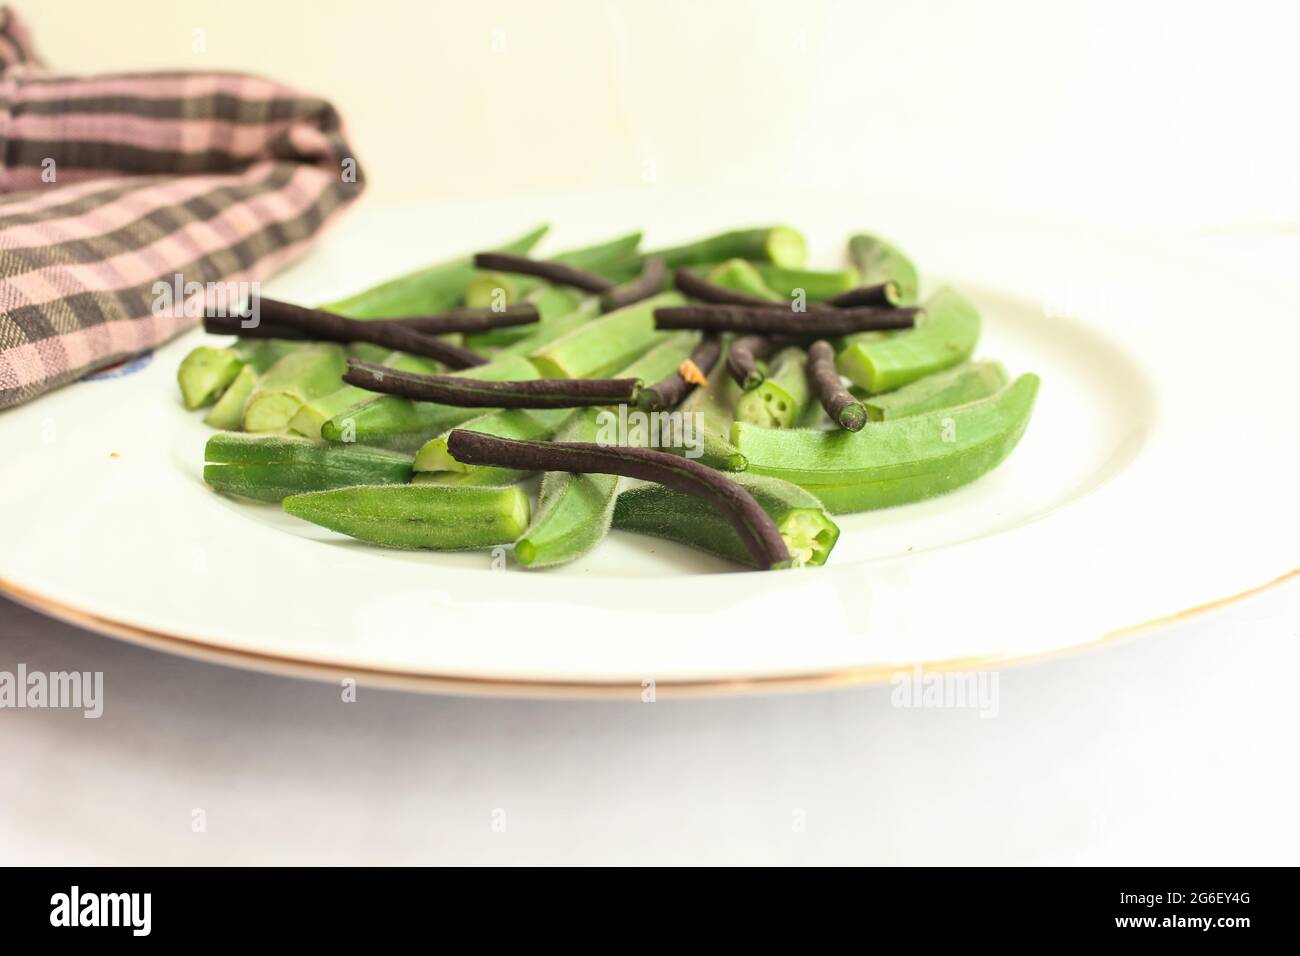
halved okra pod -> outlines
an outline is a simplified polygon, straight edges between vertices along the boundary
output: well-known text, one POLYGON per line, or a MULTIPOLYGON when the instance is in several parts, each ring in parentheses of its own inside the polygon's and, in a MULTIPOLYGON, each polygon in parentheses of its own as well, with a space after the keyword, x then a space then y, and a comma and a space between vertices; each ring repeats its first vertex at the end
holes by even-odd
POLYGON ((833 513, 863 511, 925 499, 963 486, 991 470, 1015 448, 1029 421, 1040 381, 1036 375, 1026 373, 994 396, 960 406, 878 423, 859 432, 803 429, 780 431, 737 422, 732 435, 738 448, 748 457, 749 471, 790 480, 811 492, 833 513))
MULTIPOLYGON (((751 557, 733 528, 709 505, 700 499, 651 482, 619 493, 614 512, 612 525, 615 529, 656 536, 709 552, 742 564, 753 565, 751 557)), ((746 489, 773 520, 790 553, 793 566, 817 566, 825 563, 839 535, 839 529, 815 496, 794 484, 772 477, 741 473, 729 476, 746 489)))
POLYGON ((1010 379, 1000 362, 986 361, 965 364, 918 380, 897 390, 872 397, 863 403, 868 417, 874 421, 891 420, 964 404, 990 396, 1001 390, 1010 379))
POLYGON ((379 449, 355 445, 330 445, 294 436, 250 435, 218 432, 209 439, 205 451, 204 481, 218 491, 265 501, 278 501, 289 495, 361 484, 395 484, 407 482, 411 474, 411 457, 379 449))
POLYGON ((873 394, 891 391, 916 380, 966 361, 972 353, 978 341, 981 325, 980 315, 973 303, 955 290, 944 287, 927 301, 914 329, 892 335, 854 335, 844 339, 837 361, 840 372, 858 386, 873 394))
POLYGON ((530 354, 530 358, 543 378, 583 378, 601 375, 625 366, 656 343, 663 341, 668 337, 656 330, 654 316, 656 309, 681 303, 683 298, 675 292, 667 292, 605 315, 581 326, 530 354))

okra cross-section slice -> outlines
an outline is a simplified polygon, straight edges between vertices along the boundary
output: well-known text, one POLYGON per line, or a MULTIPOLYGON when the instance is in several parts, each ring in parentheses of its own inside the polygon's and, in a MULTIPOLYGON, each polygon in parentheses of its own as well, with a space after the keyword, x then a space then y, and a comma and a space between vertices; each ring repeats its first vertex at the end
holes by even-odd
POLYGON ((278 361, 262 376, 244 408, 243 425, 245 431, 279 433, 287 430, 290 421, 304 403, 338 389, 343 384, 342 377, 346 369, 346 350, 338 344, 319 344, 296 350, 278 361))
POLYGON ((251 364, 245 364, 231 383, 202 420, 212 428, 227 430, 238 430, 242 420, 244 406, 256 387, 258 376, 251 364))
POLYGON ((215 400, 237 376, 244 364, 243 360, 231 350, 206 346, 200 346, 191 351, 181 362, 177 372, 177 379, 186 409, 194 410, 215 400))
POLYGON ((856 512, 922 500, 968 484, 997 466, 1015 447, 1028 424, 1039 386, 1038 376, 1026 373, 994 396, 952 408, 876 423, 858 432, 804 429, 774 430, 737 422, 732 438, 748 460, 750 472, 791 480, 812 493, 833 513, 856 512))
POLYGON ((887 334, 863 333, 846 337, 836 359, 840 372, 856 385, 873 394, 887 392, 965 361, 971 356, 978 341, 981 327, 980 314, 973 303, 955 290, 944 287, 927 301, 914 329, 887 334))
MULTIPOLYGON (((754 561, 732 526, 710 505, 698 498, 657 484, 647 483, 624 491, 617 497, 613 517, 613 528, 660 537, 715 554, 740 564, 754 566, 754 561)), ((741 473, 730 477, 744 486, 773 520, 788 548, 794 566, 824 565, 839 535, 839 530, 816 497, 798 486, 777 478, 741 473)))
POLYGON ((530 506, 527 494, 517 486, 484 487, 426 484, 412 484, 373 487, 361 486, 286 497, 282 504, 285 512, 358 539, 391 548, 452 551, 485 549, 512 543, 528 525, 530 506))
POLYGON ((772 428, 790 428, 797 424, 810 404, 812 394, 805 369, 807 355, 802 349, 790 347, 782 351, 772 360, 770 373, 757 387, 745 392, 736 403, 735 420, 772 428))
POLYGON ((254 435, 218 432, 209 439, 205 451, 204 479, 212 488, 225 493, 266 501, 279 501, 286 496, 359 484, 379 485, 407 482, 411 475, 411 460, 408 456, 380 449, 356 445, 333 445, 294 436, 254 435))
POLYGON ((990 361, 964 364, 916 381, 897 390, 873 397, 864 403, 868 417, 874 421, 891 420, 964 404, 993 395, 1008 384, 1009 378, 1001 363, 990 361))

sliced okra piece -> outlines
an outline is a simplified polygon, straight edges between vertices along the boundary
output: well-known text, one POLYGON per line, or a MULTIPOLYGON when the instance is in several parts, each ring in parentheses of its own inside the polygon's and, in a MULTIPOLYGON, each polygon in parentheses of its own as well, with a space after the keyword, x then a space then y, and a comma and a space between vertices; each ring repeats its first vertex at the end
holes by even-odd
POLYGON ((922 378, 966 361, 971 356, 978 341, 981 327, 980 313, 971 301, 953 289, 944 287, 928 300, 917 319, 915 328, 887 334, 865 333, 848 336, 842 340, 836 363, 842 374, 870 394, 889 392, 922 378))
POLYGON ((813 397, 806 372, 807 354, 803 349, 790 346, 778 353, 772 360, 769 373, 759 385, 743 394, 736 403, 735 420, 769 428, 786 429, 796 427, 813 397))
POLYGON ((951 369, 918 380, 897 390, 872 397, 863 402, 869 419, 876 421, 890 420, 960 405, 987 397, 1001 390, 1010 379, 1000 362, 984 361, 963 364, 951 369))

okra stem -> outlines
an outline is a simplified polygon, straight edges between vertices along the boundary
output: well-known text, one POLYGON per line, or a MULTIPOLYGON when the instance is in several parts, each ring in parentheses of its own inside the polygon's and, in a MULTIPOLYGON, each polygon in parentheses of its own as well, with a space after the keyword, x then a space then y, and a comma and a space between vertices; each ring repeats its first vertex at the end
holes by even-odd
POLYGON ((413 399, 463 407, 514 408, 565 408, 609 404, 634 401, 641 386, 640 379, 539 379, 519 381, 495 381, 446 376, 432 376, 404 372, 362 361, 350 360, 344 381, 369 390, 413 399))
POLYGON ((642 406, 653 411, 659 411, 676 408, 696 387, 705 381, 716 365, 721 353, 722 343, 721 336, 714 334, 705 334, 689 357, 677 371, 641 391, 639 401, 642 406), (689 382, 683 368, 690 374, 689 382))
POLYGON ((850 431, 860 431, 866 423, 867 416, 862 404, 854 397, 842 383, 835 364, 835 354, 831 345, 824 340, 818 340, 811 345, 808 352, 807 373, 815 394, 828 415, 841 427, 850 431))
POLYGON ((1010 381, 1001 363, 989 361, 964 364, 948 370, 925 377, 893 391, 872 397, 863 403, 868 417, 875 421, 892 420, 944 408, 948 408, 985 398, 1001 390, 1010 381))
POLYGON ((715 304, 726 304, 752 306, 765 306, 772 300, 734 290, 705 279, 685 268, 680 268, 674 272, 674 285, 683 294, 706 303, 715 304))
POLYGON ((902 304, 901 292, 897 282, 891 280, 882 283, 854 288, 825 300, 824 305, 840 308, 863 306, 886 306, 897 307, 902 304))
POLYGON ((612 289, 614 284, 598 274, 553 260, 540 260, 512 254, 487 252, 476 254, 474 258, 475 266, 481 269, 534 276, 557 284, 570 286, 590 292, 601 293, 612 289))
POLYGON ((757 388, 765 379, 765 372, 759 364, 759 360, 769 355, 775 346, 775 342, 770 338, 757 335, 747 335, 733 339, 728 350, 727 368, 734 381, 747 391, 757 388))
MULTIPOLYGON (((413 400, 391 395, 377 395, 370 400, 336 415, 321 426, 321 437, 330 441, 350 441, 402 448, 417 448, 430 438, 480 414, 477 409, 413 400)), ((476 367, 472 372, 474 378, 494 380, 519 380, 537 377, 537 370, 530 361, 520 356, 504 354, 486 365, 476 367)), ((452 373, 452 377, 469 377, 468 372, 452 373)))
POLYGON ((667 274, 667 268, 662 257, 651 256, 646 258, 641 272, 635 279, 607 291, 601 295, 602 310, 607 312, 619 309, 651 297, 662 291, 667 274))
MULTIPOLYGON (((637 251, 642 235, 637 231, 606 241, 544 257, 548 260, 591 272, 613 281, 629 271, 634 274, 639 269, 640 257, 637 251)), ((469 284, 466 290, 466 304, 492 306, 503 295, 507 302, 518 301, 544 287, 542 281, 530 276, 510 275, 498 272, 480 272, 469 284)), ((521 250, 499 250, 511 252, 521 252, 521 250)))
POLYGON ((356 320, 332 313, 298 306, 264 297, 260 303, 262 318, 271 325, 284 325, 307 332, 321 339, 338 342, 367 342, 393 349, 436 359, 453 368, 467 368, 487 363, 487 359, 469 350, 392 322, 356 320))
POLYGON ((877 331, 910 328, 914 323, 914 309, 885 309, 873 307, 834 310, 822 309, 799 312, 780 306, 694 305, 656 309, 654 316, 656 329, 667 330, 694 328, 707 331, 773 334, 804 338, 847 335, 867 331, 877 331))
POLYGON ((848 258, 860 275, 860 283, 866 287, 888 282, 896 283, 899 304, 911 304, 917 301, 919 293, 919 281, 917 271, 910 259, 897 248, 879 237, 863 233, 851 237, 848 243, 848 258))
POLYGON ((515 442, 462 430, 453 430, 448 437, 448 452, 463 463, 537 470, 608 474, 654 481, 683 492, 704 498, 714 505, 733 526, 758 567, 765 569, 788 567, 791 562, 790 554, 776 526, 750 493, 715 470, 678 456, 648 449, 608 446, 593 443, 515 442))

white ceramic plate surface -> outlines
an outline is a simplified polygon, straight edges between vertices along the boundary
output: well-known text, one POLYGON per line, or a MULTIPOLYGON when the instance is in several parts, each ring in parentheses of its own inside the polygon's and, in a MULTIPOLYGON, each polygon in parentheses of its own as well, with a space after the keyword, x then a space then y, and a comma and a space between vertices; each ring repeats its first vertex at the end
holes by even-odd
POLYGON ((264 286, 265 294, 321 302, 424 263, 503 239, 543 220, 555 224, 545 248, 560 249, 644 225, 648 245, 661 245, 739 224, 789 220, 808 233, 815 264, 837 264, 845 236, 863 228, 891 236, 912 253, 928 281, 956 283, 982 306, 986 326, 978 355, 1042 377, 1031 427, 1008 461, 981 481, 934 501, 838 518, 843 533, 827 567, 791 573, 747 573, 668 542, 616 533, 584 561, 555 571, 493 570, 488 554, 397 553, 360 544, 257 505, 217 496, 200 480, 206 428, 181 406, 175 384, 176 363, 205 336, 198 330, 163 348, 139 371, 87 380, 0 415, 0 484, 6 519, 0 587, 22 601, 91 627, 172 651, 250 666, 436 690, 530 694, 639 693, 647 680, 663 691, 796 687, 881 679, 912 665, 981 667, 1058 652, 1248 592, 1296 570, 1295 404, 1276 401, 1300 351, 1296 294, 1268 275, 1244 276, 1192 255, 1104 235, 1086 235, 868 199, 810 194, 761 197, 647 192, 466 202, 356 212, 294 269, 264 286))

